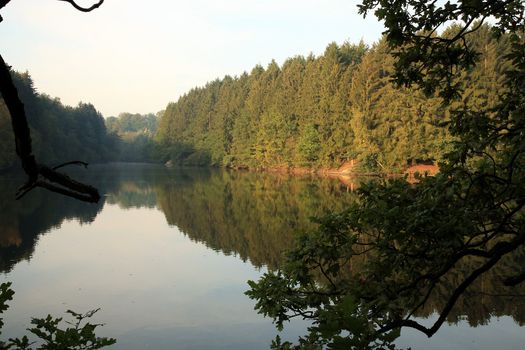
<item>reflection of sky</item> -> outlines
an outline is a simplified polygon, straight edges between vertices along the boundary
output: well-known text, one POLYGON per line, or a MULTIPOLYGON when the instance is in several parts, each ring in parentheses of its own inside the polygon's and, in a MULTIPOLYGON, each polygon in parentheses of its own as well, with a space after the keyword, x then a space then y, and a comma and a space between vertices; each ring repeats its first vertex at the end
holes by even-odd
MULTIPOLYGON (((247 287, 246 280, 258 278, 263 272, 233 256, 225 256, 187 238, 177 228, 168 226, 162 212, 152 209, 136 209, 124 210, 115 205, 106 205, 91 225, 81 225, 76 221, 65 222, 61 227, 40 237, 31 261, 20 261, 11 272, 1 278, 14 282, 15 298, 6 314, 5 337, 20 335, 28 327, 31 316, 43 317, 49 313, 58 316, 68 309, 83 312, 98 307, 102 308, 94 320, 107 324, 98 334, 116 337, 119 342, 115 349, 267 349, 270 341, 276 334, 270 320, 262 318, 253 311, 253 302, 243 294, 247 287)), ((502 317, 486 326, 470 328, 465 321, 456 326, 445 326, 430 340, 416 331, 404 330, 398 345, 418 350, 447 349, 485 350, 494 349, 520 349, 523 339, 523 331, 510 317, 502 317)), ((294 339, 305 331, 304 323, 295 323, 288 330, 288 338, 294 339)), ((433 322, 432 317, 424 322, 433 322)))
MULTIPOLYGON (((95 320, 107 324, 101 333, 117 337, 119 341, 118 348, 135 349, 147 348, 148 343, 155 349, 170 348, 176 343, 178 348, 244 348, 248 347, 266 348, 275 333, 270 321, 255 314, 252 301, 244 295, 247 279, 257 279, 261 272, 236 258, 210 250, 202 244, 191 241, 176 229, 167 225, 162 213, 151 209, 134 209, 126 211, 107 204, 92 225, 81 226, 75 221, 65 222, 61 228, 41 237, 30 262, 20 262, 5 279, 12 281, 16 294, 6 318, 6 337, 18 334, 27 327, 31 316, 60 315, 68 308, 83 312, 93 308, 102 307, 95 320)), ((296 333, 303 331, 296 328, 296 333)))

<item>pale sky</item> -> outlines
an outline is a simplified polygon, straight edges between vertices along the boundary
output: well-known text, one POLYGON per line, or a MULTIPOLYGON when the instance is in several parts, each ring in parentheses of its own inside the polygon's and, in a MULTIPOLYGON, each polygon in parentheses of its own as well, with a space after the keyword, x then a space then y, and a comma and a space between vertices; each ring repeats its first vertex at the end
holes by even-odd
MULTIPOLYGON (((297 55, 322 54, 327 44, 334 41, 340 44, 345 41, 356 43, 362 39, 370 45, 379 38, 384 27, 370 14, 365 20, 357 13, 356 0, 125 0, 106 0, 102 6, 90 13, 81 13, 65 2, 53 0, 12 0, 0 13, 4 20, 0 24, 0 52, 6 62, 18 71, 29 71, 39 91, 61 99, 64 104, 75 105, 80 101, 90 102, 107 117, 122 112, 144 113, 157 112, 192 88, 225 75, 237 76, 259 64, 265 66, 274 58, 280 65, 287 58, 297 55)), ((79 5, 90 6, 96 0, 78 0, 79 5)))

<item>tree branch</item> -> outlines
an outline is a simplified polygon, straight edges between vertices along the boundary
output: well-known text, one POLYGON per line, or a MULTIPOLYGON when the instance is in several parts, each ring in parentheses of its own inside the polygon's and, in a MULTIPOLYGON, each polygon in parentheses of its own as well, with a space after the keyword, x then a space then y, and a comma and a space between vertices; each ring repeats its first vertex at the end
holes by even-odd
MULTIPOLYGON (((23 169, 28 176, 28 180, 19 190, 17 194, 17 199, 21 198, 35 187, 42 187, 54 192, 58 193, 88 202, 99 202, 100 196, 96 188, 79 182, 72 179, 68 176, 46 166, 38 164, 32 152, 32 142, 24 106, 19 97, 8 67, 0 55, 0 92, 9 111, 15 139, 16 154, 20 158, 23 169)), ((76 161, 62 164, 61 166, 72 164, 82 164, 87 165, 87 163, 76 161)))
POLYGON ((56 170, 63 167, 67 166, 72 165, 84 166, 86 168, 88 167, 88 163, 81 161, 69 161, 56 166, 52 168, 52 170, 56 170))
POLYGON ((0 0, 0 9, 7 5, 7 3, 11 2, 9 1, 11 0, 0 0))
MULTIPOLYGON (((9 0, 0 0, 0 9, 1 9, 5 6, 11 1, 9 0)), ((1 23, 3 19, 0 15, 0 21, 1 23)))
MULTIPOLYGON (((91 6, 86 8, 82 7, 79 5, 73 0, 57 0, 59 1, 63 1, 69 3, 76 9, 79 11, 84 12, 90 12, 95 9, 99 7, 103 4, 104 0, 99 0, 99 2, 94 4, 91 6)), ((0 0, 1 1, 8 1, 6 0, 0 0)))
POLYGON ((525 243, 525 233, 522 232, 517 238, 510 242, 502 242, 496 245, 491 251, 493 255, 492 258, 480 267, 472 272, 453 292, 439 316, 437 321, 429 328, 425 327, 414 320, 398 320, 390 323, 381 328, 376 332, 379 334, 384 333, 397 328, 404 327, 414 328, 420 331, 430 337, 435 334, 445 321, 448 315, 459 298, 472 283, 480 276, 495 266, 504 255, 511 252, 525 243))

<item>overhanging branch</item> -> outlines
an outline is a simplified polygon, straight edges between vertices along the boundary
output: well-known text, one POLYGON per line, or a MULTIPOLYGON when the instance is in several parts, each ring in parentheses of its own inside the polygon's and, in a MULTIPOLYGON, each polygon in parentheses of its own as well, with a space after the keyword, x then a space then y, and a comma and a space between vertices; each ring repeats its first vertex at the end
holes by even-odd
POLYGON ((0 0, 0 9, 4 7, 6 4, 10 2, 10 0, 0 0))
MULTIPOLYGON (((99 202, 100 196, 96 188, 79 182, 72 179, 66 175, 59 172, 44 165, 38 164, 32 152, 32 142, 24 106, 19 97, 8 67, 0 55, 0 91, 11 117, 11 121, 15 138, 15 146, 17 155, 21 161, 22 167, 28 177, 27 181, 19 190, 17 194, 17 200, 36 187, 42 187, 54 192, 88 202, 99 202)), ((76 161, 63 164, 64 166, 70 164, 79 164, 88 165, 83 162, 76 161)))
MULTIPOLYGON (((83 7, 79 5, 73 0, 57 0, 66 2, 70 4, 76 9, 79 11, 84 12, 90 12, 99 7, 103 4, 104 0, 100 0, 96 3, 92 5, 89 7, 83 7)), ((0 0, 0 9, 1 9, 7 5, 11 0, 0 0)), ((1 23, 3 19, 0 15, 0 21, 1 23)))
MULTIPOLYGON (((1 9, 5 6, 11 1, 9 0, 0 0, 0 9, 1 9)), ((3 19, 0 15, 0 21, 1 23, 3 19)))
MULTIPOLYGON (((432 326, 428 328, 411 319, 407 319, 397 320, 382 327, 377 331, 378 334, 385 333, 394 329, 404 327, 414 328, 420 331, 430 337, 436 333, 441 326, 459 298, 472 283, 480 276, 495 266, 503 256, 513 251, 525 243, 525 233, 521 231, 521 234, 513 240, 509 242, 499 242, 490 252, 492 257, 480 267, 472 272, 453 292, 449 298, 445 306, 440 313, 439 317, 432 326)), ((516 281, 522 276, 515 277, 516 281)))
MULTIPOLYGON (((91 6, 86 8, 79 5, 73 0, 57 0, 59 1, 63 1, 69 3, 76 9, 79 11, 84 12, 90 12, 95 9, 99 7, 103 4, 104 0, 99 0, 99 2, 94 4, 91 6)), ((7 0, 2 0, 5 1, 7 0)))

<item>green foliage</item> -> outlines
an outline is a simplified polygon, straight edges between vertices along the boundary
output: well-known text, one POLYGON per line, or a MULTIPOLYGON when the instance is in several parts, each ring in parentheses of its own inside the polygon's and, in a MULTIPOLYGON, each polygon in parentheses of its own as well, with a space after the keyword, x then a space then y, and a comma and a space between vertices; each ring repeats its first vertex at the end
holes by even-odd
MULTIPOLYGON (((497 288, 502 295, 525 280, 521 259, 525 242, 525 68, 524 5, 522 1, 499 1, 437 4, 432 1, 381 2, 365 0, 360 7, 362 13, 374 12, 378 18, 385 21, 386 39, 366 54, 353 77, 353 106, 356 118, 351 119, 355 157, 370 167, 390 168, 419 157, 441 158, 440 173, 434 177, 419 177, 414 185, 400 179, 363 185, 359 190, 359 200, 344 211, 320 219, 320 229, 301 237, 289 254, 287 263, 279 270, 267 273, 257 282, 250 282, 249 296, 257 300, 257 311, 274 319, 278 327, 293 317, 310 318, 313 323, 307 336, 299 340, 298 348, 317 347, 359 349, 394 348, 393 342, 403 327, 414 328, 430 337, 437 332, 470 287, 489 273, 500 276, 497 288), (429 326, 420 323, 415 317, 437 303, 439 299, 436 320, 429 326), (434 135, 435 143, 419 144, 421 135, 434 135), (463 21, 450 26, 440 35, 436 30, 459 18, 463 21), (492 28, 483 24, 484 19, 491 16, 495 22, 492 28), (387 79, 391 74, 400 89, 395 90, 387 79), (371 54, 391 51, 384 59, 371 54), (439 152, 436 148, 445 141, 447 145, 439 152), (417 140, 416 145, 405 142, 413 138, 417 140), (436 115, 430 115, 423 108, 429 108, 436 115), (388 148, 393 152, 379 151, 388 148)), ((278 348, 295 348, 291 343, 281 344, 278 340, 273 343, 278 348)))
MULTIPOLYGON (((3 283, 1 284, 0 285, 0 315, 4 313, 8 308, 7 302, 13 299, 14 291, 10 288, 11 284, 12 283, 3 283)), ((4 325, 3 318, 0 318, 0 334, 1 336, 1 331, 4 325)), ((0 341, 0 345, 2 344, 0 341)))
POLYGON ((140 132, 151 135, 156 132, 157 128, 158 117, 154 114, 150 113, 145 115, 137 114, 126 113, 122 113, 117 117, 110 117, 106 119, 106 125, 109 132, 115 133, 120 135, 127 133, 136 133, 140 132))
MULTIPOLYGON (((393 348, 392 343, 397 337, 401 326, 418 327, 410 318, 419 313, 427 302, 434 305, 436 301, 429 302, 432 295, 445 310, 457 291, 463 291, 463 283, 485 265, 485 261, 472 259, 471 255, 484 254, 482 250, 474 249, 464 242, 485 234, 482 227, 471 216, 482 197, 474 196, 465 201, 463 183, 455 183, 440 175, 433 178, 422 178, 420 185, 415 187, 402 180, 389 181, 382 184, 365 184, 359 191, 359 199, 345 211, 328 215, 319 220, 320 228, 308 234, 300 236, 282 268, 274 272, 268 272, 257 282, 250 281, 248 295, 257 301, 255 308, 261 313, 274 319, 279 330, 288 321, 297 316, 313 320, 308 336, 300 340, 300 348, 326 345, 330 348, 375 349, 393 348), (463 275, 451 277, 461 270, 463 275)), ((477 209, 480 216, 488 215, 492 217, 508 215, 503 210, 498 214, 494 210, 482 212, 477 209)), ((515 272, 511 269, 499 269, 495 274, 501 276, 512 276, 515 272)), ((499 293, 511 293, 499 287, 499 293)))
POLYGON ((160 152, 159 148, 154 139, 159 118, 163 113, 159 111, 158 115, 152 114, 141 115, 141 114, 122 113, 117 117, 110 117, 106 119, 106 124, 108 131, 115 140, 113 149, 114 153, 114 160, 126 162, 148 162, 161 161, 168 157, 160 152))
POLYGON ((299 156, 307 162, 313 162, 317 160, 321 147, 319 133, 315 125, 311 124, 305 125, 305 129, 300 135, 298 143, 298 152, 299 156))
MULTIPOLYGON (((190 91, 176 102, 168 105, 160 122, 156 138, 163 160, 171 159, 177 163, 203 164, 202 154, 210 155, 207 164, 240 168, 281 168, 298 167, 321 168, 339 167, 345 161, 356 160, 365 172, 388 173, 400 173, 410 164, 441 161, 454 137, 448 128, 439 127, 440 123, 449 122, 455 106, 444 106, 439 98, 425 95, 426 89, 416 87, 397 89, 391 80, 400 59, 391 49, 388 40, 384 38, 370 48, 362 43, 356 45, 331 43, 320 57, 292 57, 280 67, 273 61, 265 68, 259 66, 239 77, 226 77, 190 91), (200 153, 199 162, 193 161, 192 152, 200 153)), ((483 65, 462 67, 453 83, 469 92, 463 100, 464 107, 472 110, 498 103, 504 83, 502 78, 505 65, 500 63, 503 53, 509 50, 507 39, 498 41, 489 34, 492 29, 486 25, 466 37, 469 43, 480 48, 483 65)), ((454 26, 447 30, 453 32, 454 26)))
MULTIPOLYGON (((58 164, 75 159, 93 163, 112 161, 141 162, 165 161, 170 157, 166 155, 172 147, 162 150, 156 143, 154 137, 157 131, 158 121, 163 113, 142 115, 138 114, 122 113, 117 117, 110 117, 105 120, 92 104, 80 103, 75 107, 64 106, 58 98, 52 98, 44 94, 38 94, 33 86, 33 81, 28 73, 20 73, 12 72, 13 78, 25 107, 29 122, 36 156, 44 162, 58 164)), ((12 167, 16 162, 16 157, 10 117, 2 99, 0 99, 0 170, 12 167)))
MULTIPOLYGON (((31 350, 35 344, 34 349, 43 350, 61 350, 65 349, 92 350, 99 349, 116 343, 116 339, 103 337, 96 337, 95 330, 101 324, 92 324, 85 321, 94 315, 99 309, 82 314, 69 310, 66 312, 75 320, 71 322, 65 322, 71 326, 64 328, 61 327, 62 318, 53 318, 50 314, 45 318, 34 318, 30 321, 33 326, 27 330, 40 340, 31 343, 27 335, 20 338, 9 339, 7 342, 0 342, 0 348, 4 349, 31 350)), ((0 286, 0 314, 7 310, 7 301, 12 300, 14 292, 10 287, 11 283, 2 283, 0 286)), ((0 330, 3 325, 0 318, 0 330)))

